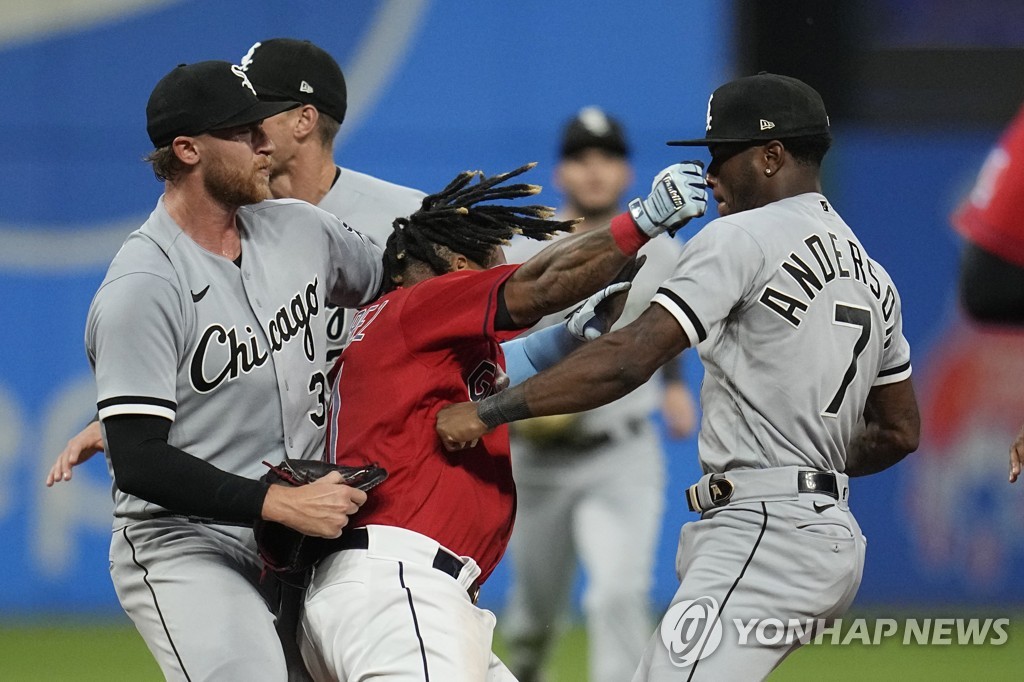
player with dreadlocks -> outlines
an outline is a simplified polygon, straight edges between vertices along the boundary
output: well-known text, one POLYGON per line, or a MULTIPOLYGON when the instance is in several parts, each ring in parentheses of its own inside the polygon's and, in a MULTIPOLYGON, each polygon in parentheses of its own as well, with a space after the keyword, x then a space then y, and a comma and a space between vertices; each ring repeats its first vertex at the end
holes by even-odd
POLYGON ((632 269, 635 253, 649 238, 703 213, 706 198, 699 166, 684 163, 662 171, 651 194, 605 228, 562 239, 522 265, 505 265, 501 246, 516 233, 542 240, 572 224, 552 219, 552 208, 489 203, 535 195, 541 188, 528 184, 504 184, 532 168, 532 164, 489 178, 477 172, 462 172, 443 190, 424 199, 420 210, 395 222, 383 256, 392 288, 357 313, 347 347, 339 360, 329 416, 327 459, 340 464, 379 463, 390 476, 372 495, 317 567, 307 592, 300 641, 307 666, 316 679, 438 679, 452 682, 515 679, 490 650, 495 616, 474 606, 479 589, 501 558, 513 527, 515 500, 507 428, 498 428, 454 455, 436 438, 435 413, 445 404, 466 399, 481 400, 508 384, 500 342, 516 336, 543 316, 563 309, 608 284, 620 271, 632 269))

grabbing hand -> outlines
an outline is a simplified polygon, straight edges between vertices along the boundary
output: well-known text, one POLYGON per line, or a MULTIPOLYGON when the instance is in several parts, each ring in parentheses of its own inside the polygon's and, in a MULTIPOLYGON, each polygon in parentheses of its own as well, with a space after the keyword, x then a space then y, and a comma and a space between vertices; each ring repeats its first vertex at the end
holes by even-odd
POLYGON ((488 430, 487 426, 480 420, 477 410, 477 404, 472 402, 464 402, 446 406, 438 412, 436 419, 436 431, 446 449, 450 451, 455 451, 475 446, 478 441, 488 430))
POLYGON ((305 535, 328 538, 338 538, 352 515, 366 502, 367 494, 363 491, 344 484, 345 479, 341 473, 334 471, 311 483, 296 488, 277 484, 269 486, 262 510, 262 519, 283 524, 305 535))
POLYGON ((628 292, 635 276, 646 260, 646 255, 632 260, 623 267, 611 284, 591 296, 567 316, 566 328, 576 338, 581 341, 593 340, 608 332, 621 315, 625 305, 628 292))
POLYGON ((645 199, 636 198, 629 202, 629 211, 638 228, 652 238, 666 231, 672 235, 692 218, 701 216, 705 213, 707 205, 706 185, 701 161, 687 161, 668 166, 655 177, 650 195, 645 199))

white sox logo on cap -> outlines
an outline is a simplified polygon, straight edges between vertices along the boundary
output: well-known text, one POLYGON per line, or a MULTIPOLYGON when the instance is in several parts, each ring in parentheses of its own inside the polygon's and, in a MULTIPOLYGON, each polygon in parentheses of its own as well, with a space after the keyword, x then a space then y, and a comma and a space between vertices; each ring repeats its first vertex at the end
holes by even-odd
POLYGON ((243 86, 248 88, 252 92, 254 96, 257 94, 253 86, 245 73, 245 67, 240 65, 231 65, 231 71, 240 78, 243 86))
POLYGON ((247 71, 252 62, 254 56, 255 50, 261 46, 262 42, 255 42, 249 49, 246 54, 242 57, 239 65, 242 71, 247 71))

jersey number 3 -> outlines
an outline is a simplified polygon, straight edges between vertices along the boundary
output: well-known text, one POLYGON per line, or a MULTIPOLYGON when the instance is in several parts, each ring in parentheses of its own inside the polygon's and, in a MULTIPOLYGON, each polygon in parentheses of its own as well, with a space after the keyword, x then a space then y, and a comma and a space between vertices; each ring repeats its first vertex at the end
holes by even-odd
POLYGON ((836 302, 834 306, 833 324, 843 326, 859 328, 860 332, 859 336, 853 347, 851 362, 837 391, 828 405, 823 411, 822 415, 835 417, 838 413, 845 398, 847 390, 855 377, 858 370, 858 359, 868 344, 871 333, 871 314, 869 309, 836 302))

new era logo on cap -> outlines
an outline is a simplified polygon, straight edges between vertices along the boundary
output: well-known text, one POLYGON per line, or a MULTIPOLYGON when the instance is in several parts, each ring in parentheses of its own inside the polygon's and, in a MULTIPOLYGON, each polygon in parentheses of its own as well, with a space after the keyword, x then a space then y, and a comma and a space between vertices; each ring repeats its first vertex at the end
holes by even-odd
POLYGON ((769 130, 775 128, 775 124, 772 122, 764 119, 760 119, 760 130, 764 131, 765 130, 769 130))
POLYGON ((315 91, 313 88, 307 81, 303 80, 300 84, 299 89, 300 92, 311 94, 315 91))

